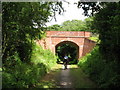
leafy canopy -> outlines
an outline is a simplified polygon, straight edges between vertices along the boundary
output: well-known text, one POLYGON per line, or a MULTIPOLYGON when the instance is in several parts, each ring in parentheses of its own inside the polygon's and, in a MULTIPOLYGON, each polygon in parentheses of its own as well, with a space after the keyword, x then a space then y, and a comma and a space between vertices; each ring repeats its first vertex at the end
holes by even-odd
POLYGON ((58 2, 3 2, 2 5, 2 34, 3 36, 2 41, 3 61, 3 62, 10 56, 14 55, 16 51, 17 52, 18 52, 21 59, 21 60, 25 61, 30 59, 31 55, 30 56, 32 49, 32 44, 35 39, 40 39, 45 35, 43 35, 45 30, 44 29, 45 23, 49 21, 47 20, 51 17, 54 17, 53 13, 57 11, 62 11, 61 7, 62 3, 58 2))
POLYGON ((70 20, 63 22, 62 25, 60 25, 56 24, 48 27, 47 29, 51 31, 92 31, 94 30, 91 30, 90 25, 91 27, 91 22, 93 21, 92 17, 89 18, 85 19, 84 21, 80 20, 74 20, 70 21, 70 20))

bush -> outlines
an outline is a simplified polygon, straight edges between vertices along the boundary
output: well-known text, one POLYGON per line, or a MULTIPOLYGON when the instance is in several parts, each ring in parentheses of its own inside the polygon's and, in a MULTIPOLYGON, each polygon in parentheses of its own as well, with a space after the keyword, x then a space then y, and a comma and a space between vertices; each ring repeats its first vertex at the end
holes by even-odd
POLYGON ((37 45, 34 45, 33 48, 33 50, 31 58, 31 62, 35 64, 43 63, 46 67, 47 71, 48 71, 56 64, 57 60, 57 58, 50 50, 46 49, 47 50, 41 49, 43 48, 37 45))
POLYGON ((14 69, 9 68, 11 69, 6 68, 6 70, 4 70, 3 75, 3 88, 14 88, 12 87, 19 88, 24 88, 22 87, 26 88, 30 87, 36 84, 42 77, 46 72, 46 67, 43 63, 35 65, 36 64, 30 65, 26 63, 22 63, 21 61, 21 64, 16 65, 15 64, 14 69))
POLYGON ((13 56, 12 56, 7 60, 5 65, 3 67, 3 76, 2 74, 3 78, 2 80, 3 82, 3 88, 27 88, 34 87, 39 81, 51 68, 52 67, 56 64, 56 57, 48 50, 43 50, 41 47, 34 44, 31 58, 29 61, 30 62, 22 62, 19 57, 17 53, 13 56))
POLYGON ((120 81, 119 79, 120 75, 117 74, 118 66, 117 68, 117 63, 115 61, 111 60, 109 61, 111 62, 106 62, 106 61, 99 52, 99 48, 97 45, 93 50, 92 52, 81 58, 82 59, 78 62, 78 66, 82 68, 85 73, 88 74, 89 77, 98 84, 98 86, 103 88, 104 87, 108 87, 106 88, 113 87, 119 87, 120 85, 120 81))

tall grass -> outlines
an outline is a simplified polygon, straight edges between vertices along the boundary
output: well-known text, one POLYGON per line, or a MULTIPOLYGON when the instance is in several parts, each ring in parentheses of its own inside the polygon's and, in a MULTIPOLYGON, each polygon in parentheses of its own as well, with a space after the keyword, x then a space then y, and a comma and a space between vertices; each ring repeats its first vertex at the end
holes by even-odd
POLYGON ((98 84, 99 88, 107 88, 116 87, 120 87, 120 76, 118 73, 117 75, 118 66, 116 62, 113 61, 115 60, 109 60, 111 61, 107 62, 106 61, 102 56, 99 51, 99 47, 97 46, 96 46, 93 51, 85 56, 79 61, 78 66, 81 67, 84 72, 94 81, 98 84))
POLYGON ((8 61, 11 62, 12 68, 11 66, 6 64, 8 66, 3 66, 3 76, 2 74, 3 78, 2 80, 3 82, 3 88, 26 88, 35 87, 36 85, 49 70, 51 70, 51 69, 56 63, 56 56, 55 56, 48 50, 43 50, 42 47, 39 46, 35 44, 34 43, 33 48, 31 58, 28 63, 23 62, 20 59, 17 53, 13 56, 10 57, 8 61), (13 61, 14 60, 13 64, 11 61, 13 61))

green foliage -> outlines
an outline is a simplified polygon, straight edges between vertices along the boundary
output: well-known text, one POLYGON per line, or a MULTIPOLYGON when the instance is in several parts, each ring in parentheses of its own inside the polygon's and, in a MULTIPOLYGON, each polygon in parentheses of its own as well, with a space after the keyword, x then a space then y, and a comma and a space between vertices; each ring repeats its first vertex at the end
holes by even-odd
POLYGON ((3 2, 2 5, 2 51, 2 55, 3 65, 2 69, 3 73, 3 88, 23 88, 34 87, 36 84, 42 77, 46 73, 54 66, 56 61, 56 57, 49 51, 48 50, 44 50, 40 47, 35 45, 34 42, 34 40, 43 38, 45 36, 44 27, 46 22, 48 22, 48 18, 57 10, 61 10, 62 6, 62 3, 56 2, 55 3, 49 2, 3 2), (56 8, 54 10, 54 6, 58 8, 56 8))
MULTIPOLYGON (((98 2, 81 2, 81 1, 78 1, 78 8, 82 8, 84 10, 84 14, 85 16, 91 16, 95 14, 95 12, 99 11, 101 7, 101 5, 100 5, 101 3, 99 5, 98 2), (91 12, 88 11, 91 10, 91 12)), ((104 3, 102 2, 102 3, 104 3)))
POLYGON ((69 64, 74 64, 77 63, 77 59, 79 58, 77 57, 77 47, 76 46, 72 45, 72 43, 68 42, 67 44, 66 43, 63 43, 63 44, 56 46, 56 54, 58 55, 58 58, 60 58, 58 59, 58 62, 63 61, 64 60, 64 56, 67 55, 69 59, 69 64), (60 60, 59 60, 60 59, 60 60))
POLYGON ((88 55, 83 58, 83 62, 82 64, 82 59, 79 63, 79 65, 86 71, 84 72, 88 72, 91 77, 101 86, 99 87, 120 87, 120 69, 119 71, 120 65, 120 57, 119 53, 120 49, 120 2, 104 2, 97 4, 92 2, 90 3, 86 2, 80 3, 79 1, 78 5, 79 7, 81 6, 84 10, 86 15, 88 15, 88 10, 92 9, 92 16, 94 12, 97 11, 95 15, 94 13, 93 23, 92 21, 92 27, 94 27, 94 31, 99 34, 99 41, 100 39, 99 46, 99 50, 94 53, 93 53, 95 50, 88 55), (98 57, 99 55, 99 59, 98 57))
MULTIPOLYGON (((90 70, 88 70, 88 72, 85 73, 91 74, 93 73, 94 74, 94 73, 97 73, 96 69, 97 70, 97 68, 98 68, 98 70, 100 70, 100 66, 97 65, 99 67, 96 67, 95 63, 96 64, 96 61, 97 63, 103 63, 100 60, 97 59, 101 59, 100 55, 99 55, 99 52, 96 51, 98 50, 98 47, 96 47, 91 53, 87 54, 86 56, 82 57, 82 59, 80 59, 80 62, 78 63, 78 65, 82 65, 83 64, 83 66, 81 67, 90 69, 90 70), (94 63, 91 64, 91 62, 93 62, 93 60, 91 60, 91 58, 93 59, 94 58, 94 63), (88 62, 87 60, 89 60, 88 62), (93 69, 91 70, 91 69, 93 69), (93 64, 93 65, 92 65, 93 64), (92 67, 93 66, 93 67, 92 67), (91 68, 90 67, 91 67, 91 68), (90 71, 90 72, 89 71, 90 71)), ((101 65, 101 64, 98 64, 101 65)), ((87 70, 86 70, 87 71, 87 70)))
POLYGON ((70 21, 67 21, 63 22, 62 26, 62 30, 65 31, 85 31, 87 29, 84 21, 78 20, 74 20, 70 21))
MULTIPOLYGON (((120 63, 120 59, 119 61, 120 55, 119 56, 120 46, 120 39, 119 41, 120 37, 120 2, 103 2, 99 3, 93 2, 79 2, 78 5, 78 7, 82 7, 84 11, 84 12, 87 16, 89 14, 88 11, 91 10, 92 10, 92 16, 95 11, 96 13, 95 12, 93 20, 92 24, 92 27, 94 27, 94 31, 99 34, 100 44, 100 52, 107 62, 109 62, 109 60, 115 60, 119 63, 120 63)), ((118 73, 120 73, 119 70, 118 73)))
POLYGON ((104 55, 104 57, 109 63, 109 59, 110 61, 112 57, 112 60, 116 60, 119 64, 119 59, 120 57, 119 58, 120 45, 119 47, 120 42, 119 37, 120 39, 119 33, 120 35, 120 25, 119 27, 120 21, 120 10, 119 12, 120 7, 120 3, 107 3, 103 6, 105 7, 99 11, 95 16, 94 21, 94 25, 96 29, 99 34, 99 38, 101 41, 100 46, 100 50, 103 57, 104 55))
POLYGON ((117 66, 117 62, 113 61, 112 61, 108 63, 106 61, 102 56, 99 51, 99 47, 97 47, 99 46, 95 47, 93 51, 80 59, 79 64, 78 62, 78 66, 82 68, 86 74, 88 74, 91 79, 95 81, 98 85, 98 86, 103 88, 104 87, 110 88, 114 87, 118 87, 120 86, 119 75, 117 73, 118 68, 117 66))
POLYGON ((18 56, 17 52, 14 56, 13 55, 10 59, 9 57, 8 63, 4 64, 8 66, 5 66, 3 68, 3 88, 24 88, 35 87, 35 86, 39 81, 42 77, 43 76, 56 64, 56 57, 48 50, 43 50, 41 47, 34 44, 34 47, 31 49, 33 49, 31 58, 31 62, 27 63, 23 63, 18 56), (13 63, 11 62, 12 60, 13 62, 13 63))
POLYGON ((56 24, 48 27, 47 28, 48 30, 53 31, 60 31, 61 27, 60 25, 56 24))
POLYGON ((48 20, 50 17, 51 16, 52 18, 52 14, 56 12, 54 11, 61 11, 62 13, 62 3, 60 2, 3 2, 2 5, 2 36, 3 34, 2 41, 2 49, 3 57, 2 55, 3 63, 5 63, 7 58, 9 58, 9 56, 13 56, 15 52, 18 52, 20 59, 25 62, 29 62, 29 60, 31 56, 32 48, 32 44, 33 40, 38 39, 40 39, 45 36, 44 30, 45 32, 45 27, 44 27, 46 22, 48 22, 48 20))
POLYGON ((41 36, 43 33, 43 27, 44 23, 48 21, 48 16, 50 16, 50 10, 49 3, 43 3, 45 4, 34 2, 36 3, 30 3, 26 2, 22 3, 18 2, 14 3, 15 2, 3 2, 2 5, 2 29, 3 39, 2 39, 3 63, 5 62, 7 57, 14 55, 15 52, 17 51, 21 59, 21 60, 26 61, 30 59, 31 50, 32 44, 32 40, 34 39, 41 38, 41 36), (34 27, 37 26, 38 28, 34 27))
POLYGON ((3 88, 24 88, 33 87, 33 85, 35 85, 41 78, 46 72, 45 72, 46 70, 44 64, 32 65, 27 64, 23 63, 15 65, 14 69, 8 69, 8 68, 4 71, 3 72, 3 88))
POLYGON ((47 49, 48 50, 41 49, 43 48, 37 45, 35 45, 34 44, 31 58, 31 62, 35 64, 42 63, 44 63, 48 70, 50 70, 52 66, 54 66, 56 63, 57 58, 56 57, 51 51, 47 49))
POLYGON ((69 20, 62 23, 64 24, 60 25, 56 24, 48 27, 47 29, 51 31, 92 31, 90 27, 91 25, 91 23, 93 19, 91 18, 87 18, 89 19, 85 19, 85 21, 78 20, 74 20, 70 21, 69 20))
POLYGON ((89 39, 96 42, 100 42, 98 36, 91 36, 93 37, 89 37, 89 39))

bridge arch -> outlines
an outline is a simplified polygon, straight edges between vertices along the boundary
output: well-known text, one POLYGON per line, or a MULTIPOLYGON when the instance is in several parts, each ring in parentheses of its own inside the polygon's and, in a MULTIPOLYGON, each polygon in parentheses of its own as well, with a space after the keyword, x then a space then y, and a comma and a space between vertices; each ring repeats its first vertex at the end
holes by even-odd
MULTIPOLYGON (((61 46, 65 44, 68 44, 72 46, 76 49, 76 54, 75 59, 77 59, 78 61, 79 57, 79 45, 76 43, 75 42, 66 40, 67 41, 62 41, 57 44, 56 43, 55 50, 56 54, 57 53, 57 49, 60 45, 61 46)), ((67 51, 65 50, 64 50, 63 53, 64 56, 67 51)))

